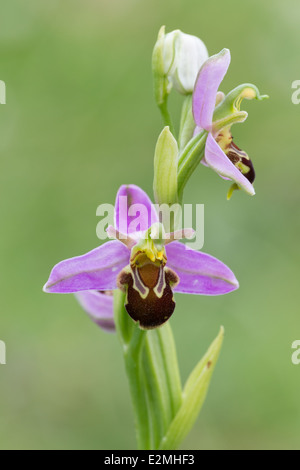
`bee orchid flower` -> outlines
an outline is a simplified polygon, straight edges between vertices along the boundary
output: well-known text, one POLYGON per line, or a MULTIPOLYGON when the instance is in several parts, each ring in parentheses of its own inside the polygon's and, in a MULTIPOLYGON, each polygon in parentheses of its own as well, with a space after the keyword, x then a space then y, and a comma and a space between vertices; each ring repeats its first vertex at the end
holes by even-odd
POLYGON ((169 319, 175 308, 173 292, 206 295, 220 295, 228 293, 238 288, 238 283, 232 271, 219 260, 207 254, 188 248, 181 242, 176 241, 180 238, 190 238, 194 233, 192 229, 185 229, 169 234, 165 234, 154 207, 146 193, 135 185, 123 185, 118 191, 115 207, 115 227, 108 227, 108 235, 114 239, 83 255, 62 261, 54 267, 44 288, 45 293, 76 293, 80 302, 96 323, 103 327, 103 313, 109 307, 106 293, 119 288, 126 292, 125 306, 128 313, 139 325, 142 329, 151 329, 160 326, 169 319), (140 211, 138 228, 134 223, 134 217, 130 208, 135 205, 143 206, 144 210, 140 211), (124 198, 128 202, 124 212, 124 198), (104 300, 106 295, 106 305, 104 309, 104 300))
POLYGON ((239 86, 226 96, 218 90, 221 83, 228 69, 231 59, 229 49, 223 49, 220 53, 209 58, 200 69, 196 82, 193 94, 193 115, 196 126, 195 135, 204 130, 208 132, 205 148, 205 153, 202 163, 210 167, 225 179, 231 179, 234 183, 228 194, 229 199, 234 189, 242 189, 251 196, 255 194, 253 183, 255 176, 253 165, 247 154, 234 144, 231 132, 231 126, 233 122, 243 122, 247 117, 247 113, 239 110, 242 99, 263 99, 267 96, 260 96, 258 90, 254 85, 248 84, 239 86))

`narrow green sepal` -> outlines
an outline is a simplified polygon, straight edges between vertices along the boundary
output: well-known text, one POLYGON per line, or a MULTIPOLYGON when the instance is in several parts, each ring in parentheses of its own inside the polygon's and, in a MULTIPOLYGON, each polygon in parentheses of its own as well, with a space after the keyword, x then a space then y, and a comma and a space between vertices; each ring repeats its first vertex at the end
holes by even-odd
POLYGON ((168 126, 166 126, 161 133, 158 139, 155 151, 154 162, 154 181, 153 186, 155 201, 159 204, 174 204, 178 202, 177 191, 177 171, 178 149, 177 143, 168 126))
POLYGON ((180 444, 189 432, 195 422, 204 402, 211 379, 213 371, 217 361, 223 341, 224 333, 224 328, 222 327, 217 337, 211 345, 206 353, 191 373, 187 381, 183 391, 182 404, 170 426, 166 435, 162 440, 160 447, 161 450, 172 450, 177 449, 180 444))

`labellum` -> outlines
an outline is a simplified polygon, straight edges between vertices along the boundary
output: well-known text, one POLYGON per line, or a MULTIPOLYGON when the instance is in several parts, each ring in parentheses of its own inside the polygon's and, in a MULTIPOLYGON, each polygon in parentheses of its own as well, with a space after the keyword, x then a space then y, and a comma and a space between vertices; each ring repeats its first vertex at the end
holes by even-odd
MULTIPOLYGON (((242 150, 233 142, 233 138, 229 129, 226 129, 219 133, 217 137, 216 136, 216 141, 224 152, 228 158, 235 166, 248 180, 252 184, 255 179, 255 171, 252 162, 247 153, 242 150)), ((230 199, 234 190, 239 190, 239 187, 235 182, 230 188, 228 192, 227 199, 230 199)))
POLYGON ((246 152, 242 151, 233 141, 230 144, 227 156, 230 160, 241 172, 252 184, 255 179, 255 173, 254 168, 252 162, 246 153, 246 152))
POLYGON ((128 313, 134 321, 139 322, 141 329, 152 329, 160 326, 168 320, 174 311, 175 305, 172 288, 179 283, 179 279, 176 273, 165 266, 166 262, 166 257, 165 252, 159 252, 155 257, 151 259, 142 251, 138 251, 132 256, 130 265, 119 274, 118 281, 118 286, 127 293, 125 307, 128 313))

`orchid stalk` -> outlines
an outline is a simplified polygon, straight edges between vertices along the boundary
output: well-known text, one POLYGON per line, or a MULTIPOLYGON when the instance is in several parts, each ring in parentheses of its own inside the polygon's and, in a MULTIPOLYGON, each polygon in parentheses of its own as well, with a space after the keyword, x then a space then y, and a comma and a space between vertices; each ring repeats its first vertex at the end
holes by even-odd
POLYGON ((233 143, 230 129, 232 124, 245 121, 247 113, 239 109, 242 99, 263 99, 256 87, 250 84, 240 85, 226 95, 218 89, 230 64, 230 52, 226 49, 209 58, 205 45, 200 39, 177 30, 167 34, 162 27, 152 57, 155 97, 165 125, 158 139, 154 155, 154 203, 139 186, 131 184, 121 186, 116 195, 113 225, 107 227, 108 241, 85 254, 61 261, 53 268, 43 290, 48 293, 73 294, 94 323, 107 332, 118 332, 132 399, 138 449, 177 449, 192 427, 203 405, 224 337, 223 327, 203 357, 193 369, 186 383, 182 385, 178 364, 175 342, 169 320, 176 311, 176 297, 177 293, 211 296, 229 294, 240 286, 231 268, 212 256, 190 248, 184 241, 194 237, 194 229, 181 227, 175 210, 172 218, 167 219, 161 211, 162 206, 179 208, 182 201, 184 187, 200 162, 216 171, 223 178, 234 182, 229 194, 235 189, 242 189, 253 196, 254 169, 250 157, 233 143), (172 89, 185 96, 180 121, 179 137, 177 141, 168 107, 168 98, 172 89))

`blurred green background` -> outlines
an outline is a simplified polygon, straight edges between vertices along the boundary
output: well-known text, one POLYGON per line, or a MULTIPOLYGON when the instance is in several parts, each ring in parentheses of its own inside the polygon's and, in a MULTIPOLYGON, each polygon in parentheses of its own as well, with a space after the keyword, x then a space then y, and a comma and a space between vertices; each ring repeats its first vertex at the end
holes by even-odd
MULTIPOLYGON (((182 445, 186 449, 300 448, 300 367, 291 363, 291 343, 300 337, 299 298, 299 136, 300 107, 291 103, 291 83, 299 78, 300 6, 298 1, 287 0, 206 2, 197 0, 83 0, 44 1, 38 0, 0 0, 0 78, 7 84, 7 106, 0 106, 1 282, 0 339, 7 343, 7 366, 0 366, 0 449, 135 449, 132 410, 117 337, 103 333, 90 321, 72 296, 45 295, 41 290, 53 265, 62 259, 81 254, 97 246, 96 227, 96 207, 103 202, 113 203, 117 189, 123 183, 136 183, 152 195, 153 155, 161 121, 153 99, 151 68, 151 54, 159 27, 165 23, 168 31, 177 28, 203 38, 211 55, 226 47, 231 49, 232 63, 222 86, 225 92, 242 82, 252 82, 271 97, 269 101, 243 103, 250 116, 244 126, 234 126, 235 142, 253 158, 257 174, 255 198, 236 192, 229 204, 226 200, 228 184, 202 165, 195 173, 185 192, 184 203, 205 203, 205 251, 217 256, 231 267, 240 281, 240 289, 231 295, 215 298, 177 295, 177 308, 171 321, 177 344, 183 380, 216 335, 221 324, 225 326, 226 338, 206 403, 194 429, 182 445)), ((171 104, 174 110, 179 110, 180 98, 174 97, 171 104)))

